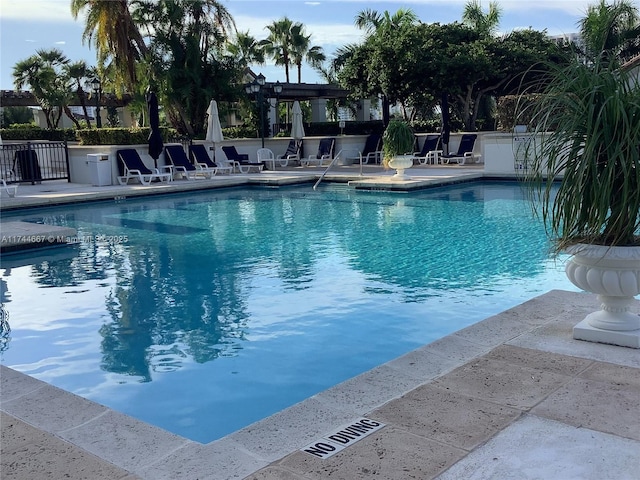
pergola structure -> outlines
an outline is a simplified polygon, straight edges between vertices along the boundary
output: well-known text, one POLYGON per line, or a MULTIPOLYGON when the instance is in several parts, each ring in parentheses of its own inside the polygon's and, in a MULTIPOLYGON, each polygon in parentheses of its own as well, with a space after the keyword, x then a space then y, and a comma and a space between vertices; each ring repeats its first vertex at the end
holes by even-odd
MULTIPOLYGON (((24 106, 22 107, 39 106, 38 102, 31 92, 27 91, 5 90, 0 90, 0 106, 7 107, 24 106)), ((101 107, 123 107, 129 104, 132 97, 127 94, 119 98, 115 94, 101 93, 101 107)), ((82 104, 78 96, 75 94, 68 106, 81 106, 82 104)), ((84 99, 86 106, 92 106, 95 104, 95 100, 90 98, 85 94, 84 99)))
MULTIPOLYGON (((328 99, 346 99, 350 91, 333 84, 286 83, 274 82, 264 82, 265 92, 272 92, 265 96, 271 106, 268 113, 270 124, 276 124, 276 116, 275 107, 277 102, 310 101, 312 115, 310 122, 326 122, 326 104, 328 99), (276 84, 281 87, 281 91, 276 95, 272 93, 276 84)), ((31 92, 27 91, 7 90, 0 90, 0 106, 5 107, 23 106, 28 107, 39 106, 38 102, 31 92)), ((100 97, 100 107, 115 107, 119 108, 126 107, 132 100, 131 95, 126 94, 121 97, 108 93, 102 93, 100 97)), ((358 120, 369 120, 370 110, 370 100, 361 100, 358 112, 358 120)), ((87 106, 91 107, 95 105, 95 99, 85 94, 84 101, 87 106)), ((82 105, 78 96, 76 94, 68 105, 73 106, 82 105)), ((250 81, 258 77, 249 71, 245 78, 250 81)))

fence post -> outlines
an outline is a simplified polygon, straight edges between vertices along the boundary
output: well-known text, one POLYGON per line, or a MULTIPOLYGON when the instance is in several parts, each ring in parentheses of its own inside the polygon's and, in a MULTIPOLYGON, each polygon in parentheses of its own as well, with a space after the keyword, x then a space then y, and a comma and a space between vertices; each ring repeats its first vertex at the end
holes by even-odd
POLYGON ((63 142, 64 148, 65 157, 66 169, 66 177, 69 184, 71 182, 70 177, 70 168, 69 157, 67 140, 65 138, 63 142))

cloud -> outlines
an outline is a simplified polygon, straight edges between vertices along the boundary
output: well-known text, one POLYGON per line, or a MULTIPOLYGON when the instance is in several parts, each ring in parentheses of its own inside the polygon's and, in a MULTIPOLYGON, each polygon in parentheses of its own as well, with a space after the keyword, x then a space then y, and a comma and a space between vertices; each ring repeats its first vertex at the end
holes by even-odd
POLYGON ((57 45, 65 45, 66 43, 66 41, 58 41, 54 43, 57 45))
POLYGON ((2 0, 2 19, 16 20, 68 22, 75 22, 71 14, 70 0, 2 0))
MULTIPOLYGON (((498 4, 503 11, 522 10, 536 10, 540 9, 561 10, 570 14, 581 14, 586 10, 586 6, 595 2, 592 0, 499 0, 498 4)), ((407 7, 411 8, 412 5, 428 6, 433 5, 434 7, 443 6, 458 6, 462 10, 469 0, 347 0, 351 3, 368 3, 373 10, 390 9, 395 9, 394 4, 399 6, 396 8, 407 7)), ((485 1, 482 5, 483 9, 488 10, 489 2, 485 1)), ((344 2, 344 0, 325 0, 328 2, 344 2)))

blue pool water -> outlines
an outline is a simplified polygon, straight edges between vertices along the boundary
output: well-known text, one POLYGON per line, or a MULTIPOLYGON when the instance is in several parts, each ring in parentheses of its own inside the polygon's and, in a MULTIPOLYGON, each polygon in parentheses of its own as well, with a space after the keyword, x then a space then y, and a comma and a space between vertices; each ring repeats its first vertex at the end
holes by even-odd
POLYGON ((575 290, 563 274, 563 261, 548 259, 549 246, 541 223, 534 219, 517 183, 472 183, 411 193, 362 192, 329 186, 317 192, 307 186, 299 188, 219 191, 37 210, 3 217, 78 228, 78 244, 31 255, 4 255, 1 262, 2 302, 10 315, 11 338, 1 355, 3 364, 198 442, 212 441, 411 350, 555 288, 575 290))

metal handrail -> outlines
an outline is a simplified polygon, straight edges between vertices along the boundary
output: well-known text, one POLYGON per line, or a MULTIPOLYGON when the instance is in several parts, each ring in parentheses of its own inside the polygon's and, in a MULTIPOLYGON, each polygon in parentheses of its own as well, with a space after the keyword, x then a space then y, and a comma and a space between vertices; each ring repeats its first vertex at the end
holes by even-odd
POLYGON ((340 150, 334 157, 323 173, 321 175, 314 185, 312 190, 316 190, 317 187, 321 182, 326 174, 339 158, 343 151, 344 150, 340 150))

